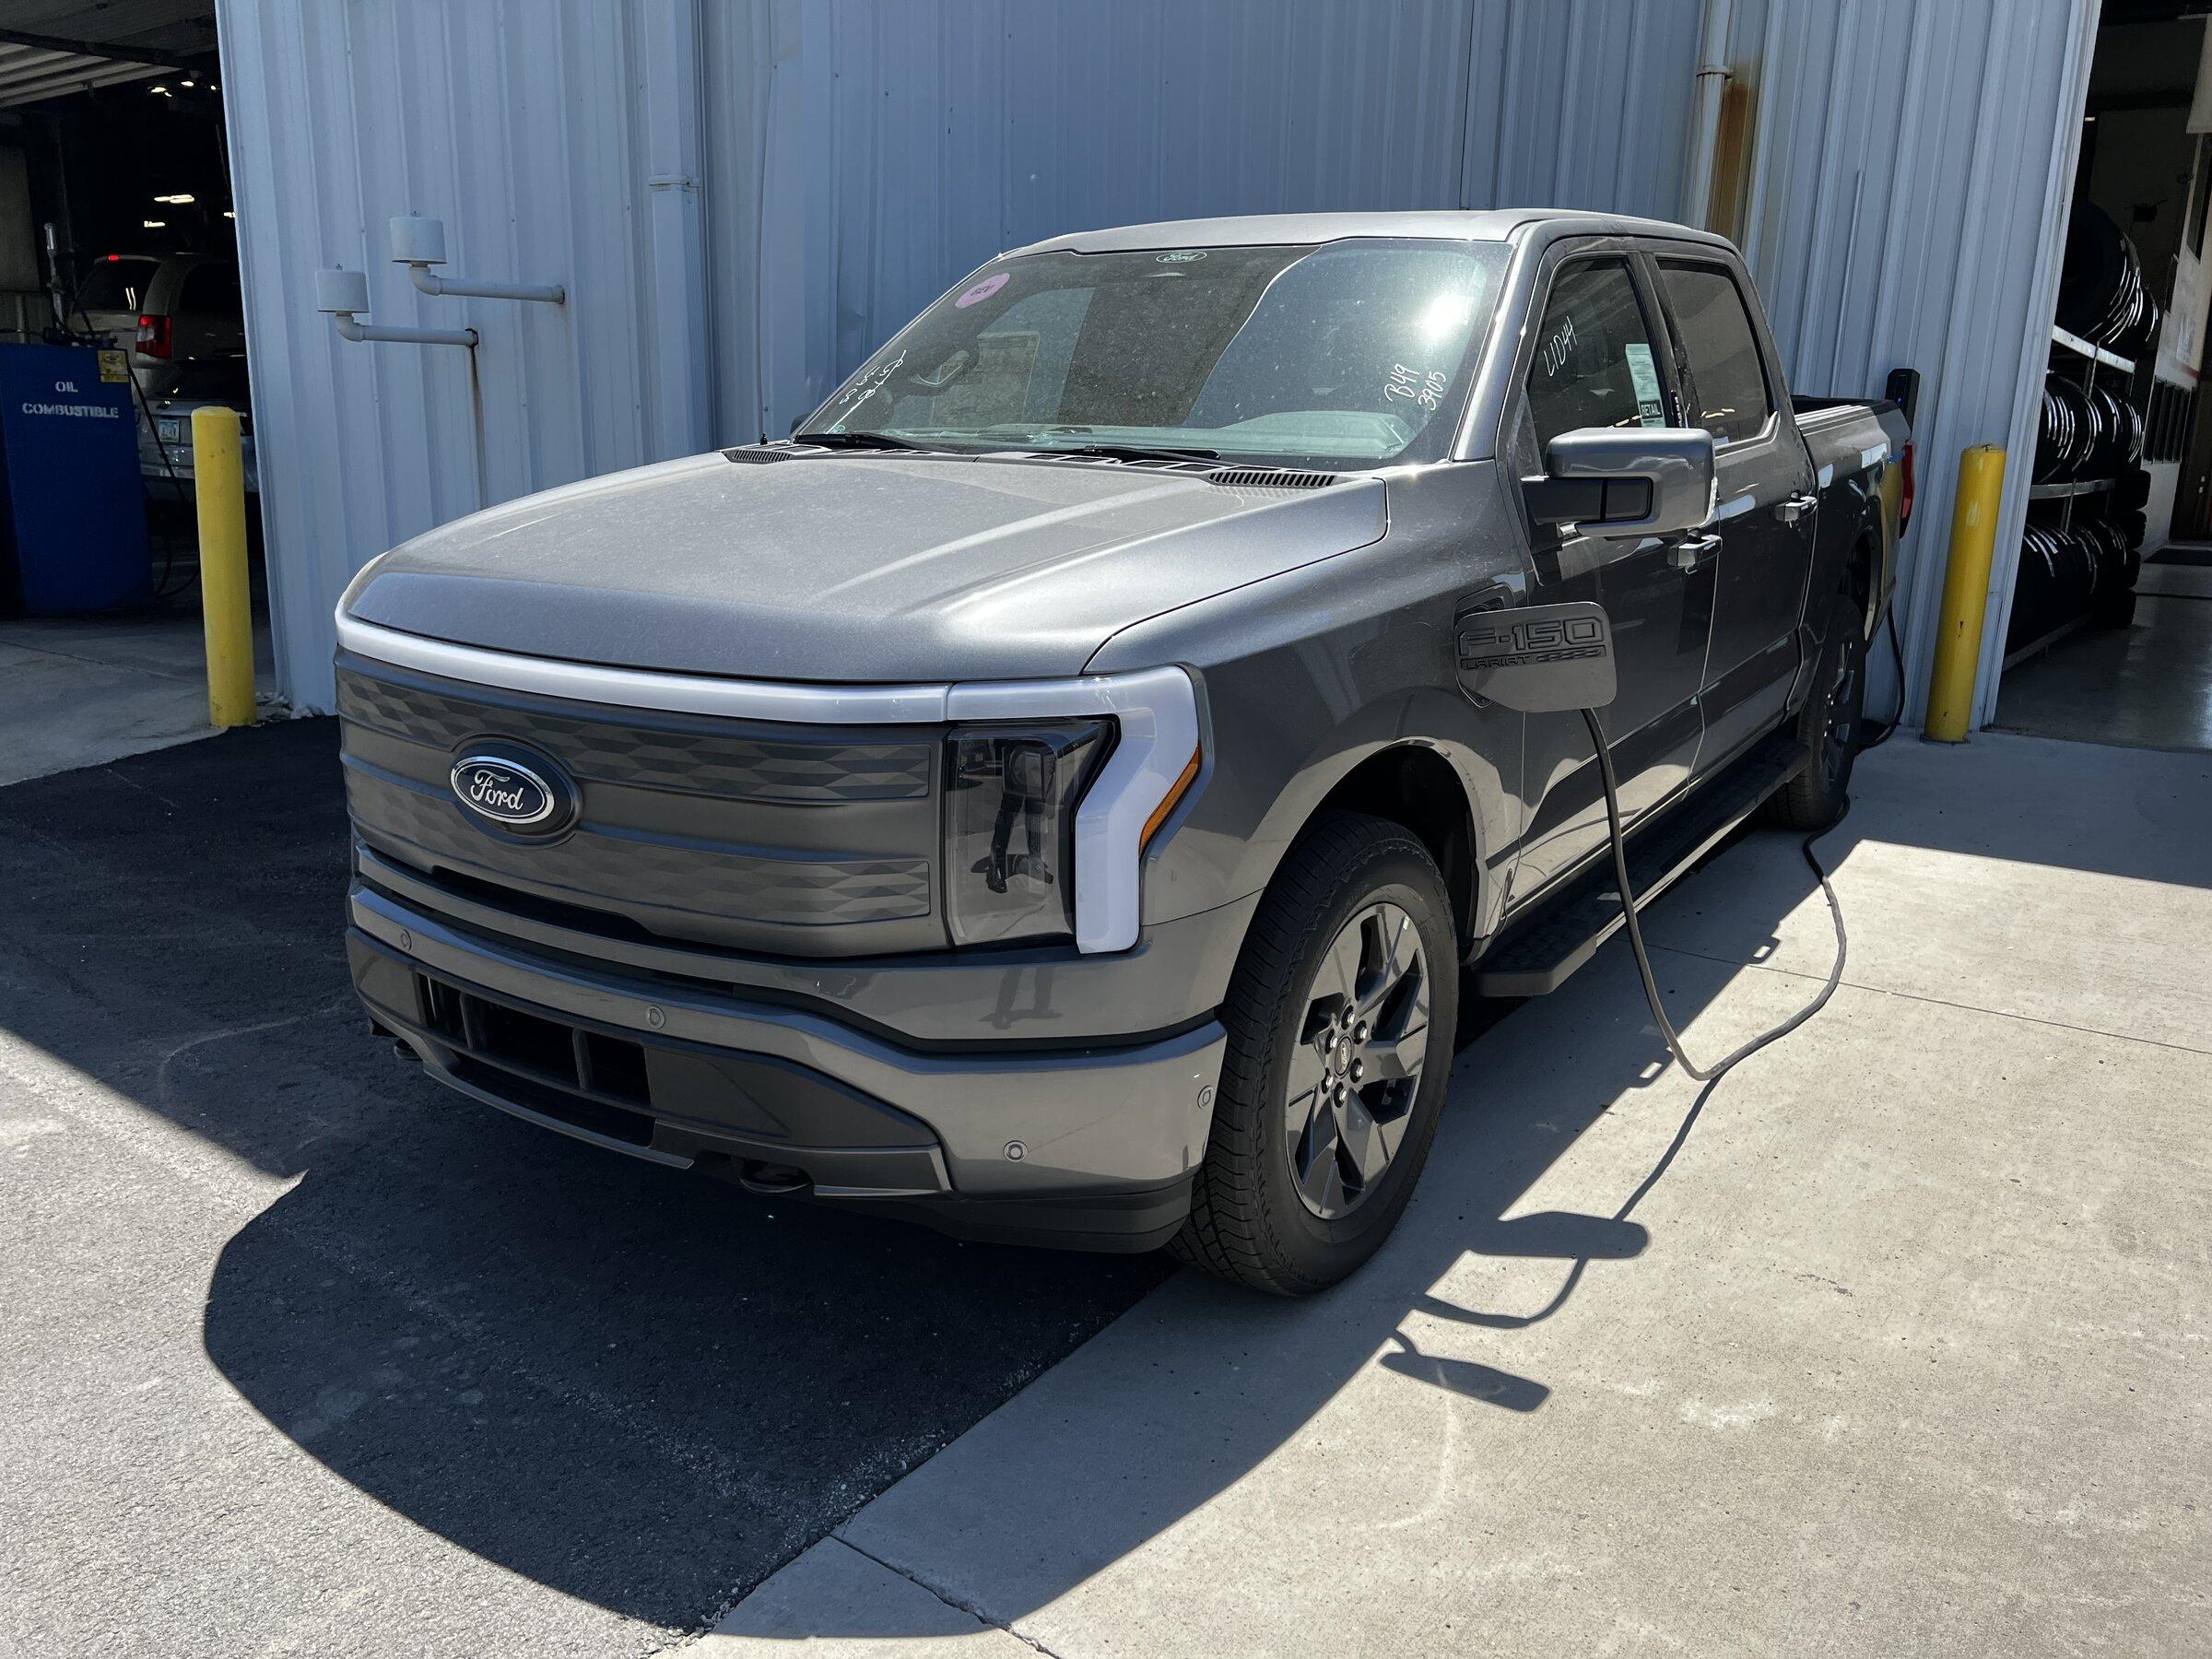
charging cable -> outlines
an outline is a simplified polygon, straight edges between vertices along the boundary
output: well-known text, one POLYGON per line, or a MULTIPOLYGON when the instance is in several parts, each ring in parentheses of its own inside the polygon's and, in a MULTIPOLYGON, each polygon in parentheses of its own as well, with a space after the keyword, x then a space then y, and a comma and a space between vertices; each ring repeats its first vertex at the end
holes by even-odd
POLYGON ((1827 872, 1813 853, 1813 843, 1834 827, 1833 823, 1806 836, 1800 850, 1818 878, 1832 916, 1836 938, 1835 965, 1819 993, 1808 1006, 1783 1022, 1729 1053, 1708 1070, 1692 1063, 1665 1009, 1641 932, 1638 902, 1630 884, 1625 851, 1625 837, 1609 748, 1595 709, 1581 710, 1590 734, 1599 765, 1610 832, 1612 860, 1630 944, 1646 998, 1664 1038, 1677 1063, 1691 1078, 1706 1084, 1717 1079, 1742 1061, 1796 1030, 1822 1009, 1839 986, 1846 960, 1847 936, 1839 901, 1827 872))

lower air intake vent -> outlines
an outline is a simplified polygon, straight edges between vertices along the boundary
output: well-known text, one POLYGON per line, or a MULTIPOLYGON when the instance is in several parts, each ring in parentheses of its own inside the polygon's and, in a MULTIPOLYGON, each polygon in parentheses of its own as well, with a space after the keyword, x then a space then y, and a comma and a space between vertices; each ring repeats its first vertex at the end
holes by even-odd
POLYGON ((1263 468, 1227 468, 1214 470, 1206 475, 1206 481, 1213 485, 1236 488, 1315 488, 1331 486, 1339 481, 1338 475, 1324 472, 1263 468))
POLYGON ((793 457, 788 450, 752 446, 741 446, 722 451, 726 460, 740 464, 763 464, 782 461, 793 457))

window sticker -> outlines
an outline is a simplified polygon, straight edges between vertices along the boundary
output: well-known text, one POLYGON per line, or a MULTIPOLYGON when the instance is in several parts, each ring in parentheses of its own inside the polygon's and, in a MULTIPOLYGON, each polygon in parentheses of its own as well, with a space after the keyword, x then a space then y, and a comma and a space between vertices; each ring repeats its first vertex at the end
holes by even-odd
POLYGON ((955 301, 956 309, 964 309, 989 298, 1004 288, 1010 278, 1010 273, 1002 271, 982 278, 959 296, 955 301))
POLYGON ((1665 427, 1666 422, 1660 385, 1651 347, 1643 343, 1630 343, 1623 347, 1637 403, 1640 424, 1646 428, 1665 427))

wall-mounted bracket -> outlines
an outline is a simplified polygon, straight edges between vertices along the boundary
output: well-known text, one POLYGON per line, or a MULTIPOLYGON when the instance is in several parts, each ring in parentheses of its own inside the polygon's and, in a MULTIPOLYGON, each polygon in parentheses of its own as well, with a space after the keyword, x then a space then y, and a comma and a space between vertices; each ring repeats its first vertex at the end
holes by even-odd
POLYGON ((393 261, 407 265, 413 285, 425 295, 500 299, 563 304, 566 297, 565 286, 484 282, 438 276, 429 267, 446 263, 444 227, 441 219, 404 215, 389 221, 393 261))
POLYGON ((332 315, 338 334, 347 340, 371 343, 407 343, 477 347, 479 335, 474 328, 445 330, 380 326, 358 321, 359 314, 370 310, 366 273, 342 269, 320 269, 314 274, 317 310, 332 315))

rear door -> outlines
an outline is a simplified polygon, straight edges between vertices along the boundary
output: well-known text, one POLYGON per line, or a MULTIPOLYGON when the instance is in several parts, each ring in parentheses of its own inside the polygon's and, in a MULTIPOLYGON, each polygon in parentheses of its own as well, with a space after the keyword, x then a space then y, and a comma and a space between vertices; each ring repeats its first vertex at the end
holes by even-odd
MULTIPOLYGON (((1701 735, 1700 699, 1718 562, 1703 535, 1611 538, 1539 531, 1532 534, 1533 605, 1591 599, 1606 606, 1613 632, 1618 691, 1603 714, 1626 818, 1636 819, 1683 784, 1696 767, 1701 735)), ((1676 424, 1679 394, 1670 370, 1670 351, 1645 271, 1627 243, 1572 243, 1551 267, 1525 337, 1499 449, 1518 478, 1541 475, 1545 444, 1561 432, 1588 427, 1663 427, 1676 424)), ((1578 713, 1530 714, 1523 774, 1533 814, 1512 885, 1512 902, 1520 903, 1601 844, 1606 833, 1600 783, 1586 729, 1578 713)))
POLYGON ((1716 442, 1716 529, 1722 539, 1712 641, 1702 688, 1706 738, 1700 770, 1716 767, 1782 719, 1801 652, 1798 631, 1813 551, 1815 486, 1810 462, 1791 418, 1756 304, 1732 262, 1694 245, 1672 244, 1655 251, 1651 264, 1673 338, 1687 404, 1685 423, 1712 430, 1716 442))
POLYGON ((185 272, 173 302, 172 355, 177 359, 206 358, 241 349, 244 342, 239 267, 228 260, 207 260, 194 265, 185 272))

